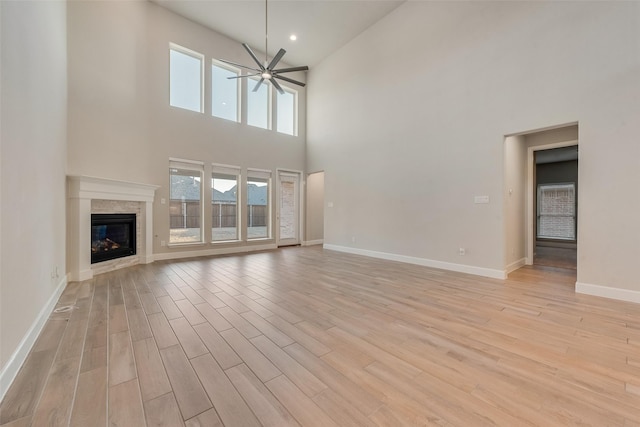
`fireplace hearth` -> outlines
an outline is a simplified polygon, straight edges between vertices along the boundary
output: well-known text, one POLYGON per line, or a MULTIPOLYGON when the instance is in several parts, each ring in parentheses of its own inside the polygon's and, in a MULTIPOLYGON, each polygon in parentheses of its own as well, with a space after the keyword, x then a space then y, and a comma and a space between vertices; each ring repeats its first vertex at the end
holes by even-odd
POLYGON ((136 214, 91 214, 91 264, 129 256, 136 254, 136 214))

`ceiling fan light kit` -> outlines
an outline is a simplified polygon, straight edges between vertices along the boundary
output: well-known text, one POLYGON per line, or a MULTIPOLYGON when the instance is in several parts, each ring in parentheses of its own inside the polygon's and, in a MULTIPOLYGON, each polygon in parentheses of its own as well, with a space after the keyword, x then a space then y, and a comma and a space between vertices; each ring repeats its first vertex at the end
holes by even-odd
POLYGON ((265 0, 265 60, 263 65, 249 46, 245 42, 242 45, 257 65, 258 68, 251 67, 220 59, 220 61, 252 72, 247 73, 247 74, 229 77, 229 79, 260 76, 260 79, 254 87, 253 92, 257 92, 264 81, 267 80, 276 88, 281 95, 285 93, 281 86, 276 80, 277 79, 304 87, 306 84, 280 75, 280 74, 299 71, 307 71, 309 66, 302 66, 276 69, 275 68, 286 52, 283 48, 280 49, 270 62, 268 60, 268 24, 268 0, 265 0))

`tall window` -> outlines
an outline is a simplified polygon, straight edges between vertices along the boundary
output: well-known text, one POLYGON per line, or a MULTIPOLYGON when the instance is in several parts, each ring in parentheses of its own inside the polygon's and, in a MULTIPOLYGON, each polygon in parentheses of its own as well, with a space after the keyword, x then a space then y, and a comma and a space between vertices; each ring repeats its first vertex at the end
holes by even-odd
POLYGON ((576 220, 575 185, 572 183, 568 184, 560 184, 538 185, 538 198, 537 202, 538 214, 537 238, 571 240, 575 240, 576 236, 576 220))
POLYGON ((270 196, 270 192, 269 183, 270 185, 271 172, 267 171, 253 170, 248 170, 247 175, 247 238, 250 239, 270 238, 270 212, 271 206, 269 202, 270 196))
POLYGON ((170 244, 198 243, 203 241, 202 228, 203 207, 202 202, 202 193, 203 163, 171 159, 169 167, 170 173, 170 244))
POLYGON ((253 91, 256 85, 259 80, 250 78, 251 79, 247 79, 247 122, 249 125, 259 127, 265 129, 270 129, 271 116, 270 111, 270 84, 264 81, 256 92, 253 91))
POLYGON ((218 165, 213 165, 212 174, 212 241, 226 241, 239 240, 239 218, 240 210, 238 204, 239 196, 240 168, 218 165))
POLYGON ((277 131, 281 133, 297 136, 297 92, 293 90, 283 87, 284 93, 283 95, 278 92, 277 99, 277 131))
POLYGON ((172 44, 170 46, 170 105, 198 112, 203 112, 203 98, 202 94, 203 78, 203 55, 185 48, 172 44))
POLYGON ((212 115, 221 118, 238 122, 239 118, 240 79, 229 79, 229 77, 237 77, 240 71, 231 67, 214 62, 212 65, 211 89, 212 93, 212 115))

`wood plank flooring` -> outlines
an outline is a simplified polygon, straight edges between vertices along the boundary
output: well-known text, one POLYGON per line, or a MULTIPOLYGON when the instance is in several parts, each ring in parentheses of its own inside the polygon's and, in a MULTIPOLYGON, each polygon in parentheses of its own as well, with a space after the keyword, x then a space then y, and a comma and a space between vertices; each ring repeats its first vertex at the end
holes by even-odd
POLYGON ((543 246, 535 246, 534 265, 539 266, 543 266, 563 268, 577 270, 577 248, 567 248, 543 246))
POLYGON ((1 426, 190 426, 507 426, 640 426, 640 305, 574 294, 575 271, 550 267, 524 267, 503 281, 344 254, 309 246, 242 255, 159 262, 100 275, 88 282, 69 284, 57 307, 71 305, 72 311, 53 313, 0 408, 1 426))

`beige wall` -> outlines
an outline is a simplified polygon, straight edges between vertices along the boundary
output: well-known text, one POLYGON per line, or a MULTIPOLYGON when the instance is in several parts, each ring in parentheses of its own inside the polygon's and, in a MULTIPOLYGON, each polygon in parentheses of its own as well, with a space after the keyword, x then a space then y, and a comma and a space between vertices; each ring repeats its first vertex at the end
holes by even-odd
POLYGON ((305 240, 309 242, 316 242, 322 240, 324 236, 324 172, 317 172, 308 175, 306 185, 307 189, 306 196, 306 213, 307 219, 305 240))
POLYGON ((505 250, 505 265, 507 270, 511 270, 524 264, 526 255, 527 223, 526 219, 527 175, 527 152, 524 136, 510 136, 505 139, 504 163, 505 175, 504 197, 506 237, 505 250))
POLYGON ((0 398, 20 366, 56 299, 57 292, 64 286, 65 240, 66 105, 67 99, 66 6, 65 2, 14 2, 4 1, 0 3, 1 27, 1 195, 0 199, 2 207, 0 245, 0 398))
MULTIPOLYGON (((276 169, 305 170, 305 89, 299 90, 300 120, 298 138, 212 117, 210 111, 210 62, 212 58, 223 58, 242 64, 249 64, 251 60, 239 43, 224 37, 149 2, 69 2, 69 173, 132 181, 158 185, 154 207, 154 253, 158 256, 212 249, 210 244, 174 248, 160 247, 160 241, 169 241, 169 205, 160 203, 161 199, 169 199, 168 180, 168 162, 171 157, 205 162, 205 177, 210 176, 212 163, 240 166, 245 180, 247 168, 271 170, 274 186, 276 181, 276 169), (168 48, 171 42, 205 54, 205 113, 201 114, 169 106, 168 48)), ((204 192, 205 219, 211 215, 210 193, 204 192)), ((295 72, 290 77, 304 81, 305 75, 295 72)), ((205 240, 210 241, 211 230, 205 227, 205 240)))
POLYGON ((569 123, 580 123, 580 210, 578 266, 578 281, 595 289, 623 290, 616 295, 639 299, 640 287, 634 265, 640 257, 640 224, 635 217, 640 210, 640 198, 636 197, 640 166, 639 122, 640 74, 640 2, 406 2, 309 72, 307 156, 309 170, 325 170, 326 200, 336 207, 325 211, 325 244, 447 264, 452 267, 467 266, 502 272, 507 261, 505 214, 504 136, 569 123), (490 195, 490 204, 474 205, 475 195, 490 195), (395 208, 374 210, 382 200, 395 208), (466 256, 458 256, 458 247, 467 247, 466 256), (616 205, 615 221, 611 221, 611 206, 616 205))

